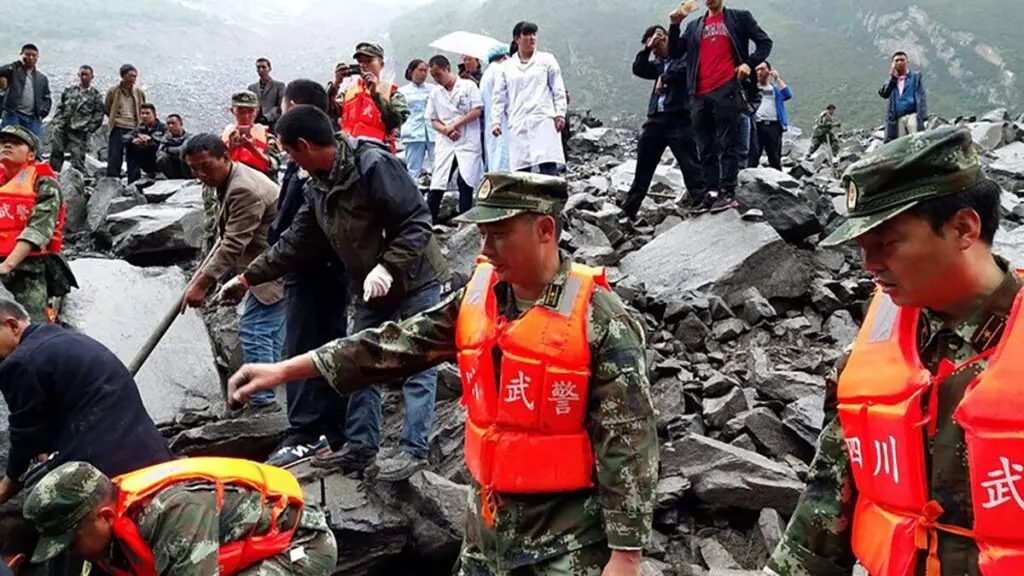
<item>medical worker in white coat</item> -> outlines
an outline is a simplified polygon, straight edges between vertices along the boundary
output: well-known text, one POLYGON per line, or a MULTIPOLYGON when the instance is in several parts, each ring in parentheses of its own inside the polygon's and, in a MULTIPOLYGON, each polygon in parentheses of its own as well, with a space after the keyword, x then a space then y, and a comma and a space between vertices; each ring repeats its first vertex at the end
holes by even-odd
POLYGON ((481 120, 483 113, 483 102, 478 88, 475 82, 452 75, 450 62, 446 57, 439 55, 430 59, 429 71, 437 86, 432 89, 427 102, 427 117, 438 134, 435 144, 435 162, 428 200, 428 206, 436 224, 444 194, 454 179, 459 192, 458 213, 466 212, 472 207, 474 191, 482 179, 484 172, 481 120))
POLYGON ((428 75, 428 64, 422 60, 417 59, 410 62, 404 76, 411 82, 398 89, 405 97, 410 110, 409 116, 401 128, 401 138, 405 151, 405 160, 410 176, 417 181, 422 170, 432 171, 436 133, 426 115, 426 106, 432 87, 425 82, 428 75))
MULTIPOLYGON (((491 129, 484 130, 485 163, 487 167, 487 172, 506 172, 510 170, 509 163, 509 152, 507 140, 507 118, 503 117, 501 122, 502 134, 496 136, 491 129)), ((491 118, 494 108, 494 88, 499 70, 504 62, 508 59, 509 47, 504 45, 498 45, 488 53, 488 64, 480 83, 480 89, 484 105, 484 119, 491 118)))
POLYGON ((532 23, 520 22, 514 27, 510 58, 503 63, 498 73, 493 94, 494 104, 489 122, 494 135, 506 134, 509 148, 510 166, 513 170, 556 175, 564 167, 565 159, 560 132, 565 129, 567 108, 566 92, 559 66, 552 54, 536 50, 538 26, 532 23), (507 132, 502 126, 502 117, 507 117, 507 132))

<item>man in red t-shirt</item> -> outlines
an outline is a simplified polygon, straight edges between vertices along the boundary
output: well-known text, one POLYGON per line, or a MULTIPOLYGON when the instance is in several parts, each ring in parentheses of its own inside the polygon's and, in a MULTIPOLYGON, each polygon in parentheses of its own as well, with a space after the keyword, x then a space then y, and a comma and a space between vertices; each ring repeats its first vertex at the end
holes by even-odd
POLYGON ((691 206, 701 210, 721 211, 736 206, 735 197, 739 167, 739 125, 744 106, 743 83, 752 82, 751 71, 771 54, 772 41, 748 11, 724 8, 724 0, 703 0, 707 10, 705 15, 689 23, 684 32, 680 33, 680 23, 691 13, 697 10, 696 2, 686 2, 670 14, 670 57, 684 59, 687 65, 690 96, 694 99, 692 108, 694 128, 698 143, 706 190, 697 192, 690 191, 691 206), (750 42, 755 43, 755 51, 750 53, 750 42))

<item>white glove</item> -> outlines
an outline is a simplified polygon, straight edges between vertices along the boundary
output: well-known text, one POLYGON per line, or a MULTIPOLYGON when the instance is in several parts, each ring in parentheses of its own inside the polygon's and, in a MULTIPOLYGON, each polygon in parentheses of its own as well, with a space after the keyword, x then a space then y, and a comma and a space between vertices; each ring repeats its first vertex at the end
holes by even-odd
POLYGON ((393 282, 393 277, 383 265, 379 264, 367 275, 363 285, 364 293, 364 301, 385 296, 389 291, 393 282))

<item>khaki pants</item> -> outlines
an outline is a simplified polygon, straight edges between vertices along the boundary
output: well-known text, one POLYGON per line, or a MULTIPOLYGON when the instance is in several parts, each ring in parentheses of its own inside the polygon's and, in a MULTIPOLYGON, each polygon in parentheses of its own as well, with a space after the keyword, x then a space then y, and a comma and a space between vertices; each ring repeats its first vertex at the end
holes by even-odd
POLYGON ((897 119, 897 137, 901 137, 918 132, 917 119, 916 113, 913 113, 902 116, 897 119))

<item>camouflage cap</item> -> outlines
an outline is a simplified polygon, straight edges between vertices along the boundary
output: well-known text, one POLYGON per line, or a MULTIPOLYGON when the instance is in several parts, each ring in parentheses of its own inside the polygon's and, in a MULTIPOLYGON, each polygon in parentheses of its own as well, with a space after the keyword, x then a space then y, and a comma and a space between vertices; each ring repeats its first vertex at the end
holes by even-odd
POLYGON ((232 107, 253 108, 259 108, 259 103, 258 96, 254 93, 250 91, 241 91, 232 95, 231 102, 232 107))
POLYGON ((378 44, 367 42, 362 42, 357 44, 353 58, 355 58, 362 55, 384 59, 384 52, 382 47, 378 44))
POLYGON ((41 535, 31 560, 34 563, 41 563, 53 558, 67 549, 70 545, 80 522, 101 502, 109 491, 112 483, 103 473, 90 464, 82 462, 70 462, 57 467, 41 479, 32 489, 24 504, 23 516, 35 525, 41 535))
POLYGON ((0 129, 0 141, 7 140, 16 140, 28 145, 33 152, 38 151, 38 140, 36 136, 27 129, 21 126, 15 126, 11 125, 0 129))
POLYGON ((525 213, 532 213, 556 216, 561 214, 568 198, 568 188, 565 178, 522 172, 494 172, 485 175, 474 196, 474 207, 456 218, 456 221, 481 224, 501 221, 525 213))
POLYGON ((848 217, 834 232, 820 242, 821 246, 835 246, 856 238, 925 201, 962 192, 976 183, 981 173, 978 155, 972 141, 971 134, 966 128, 944 127, 906 136, 886 144, 849 167, 843 175, 842 186, 846 193, 848 217))

